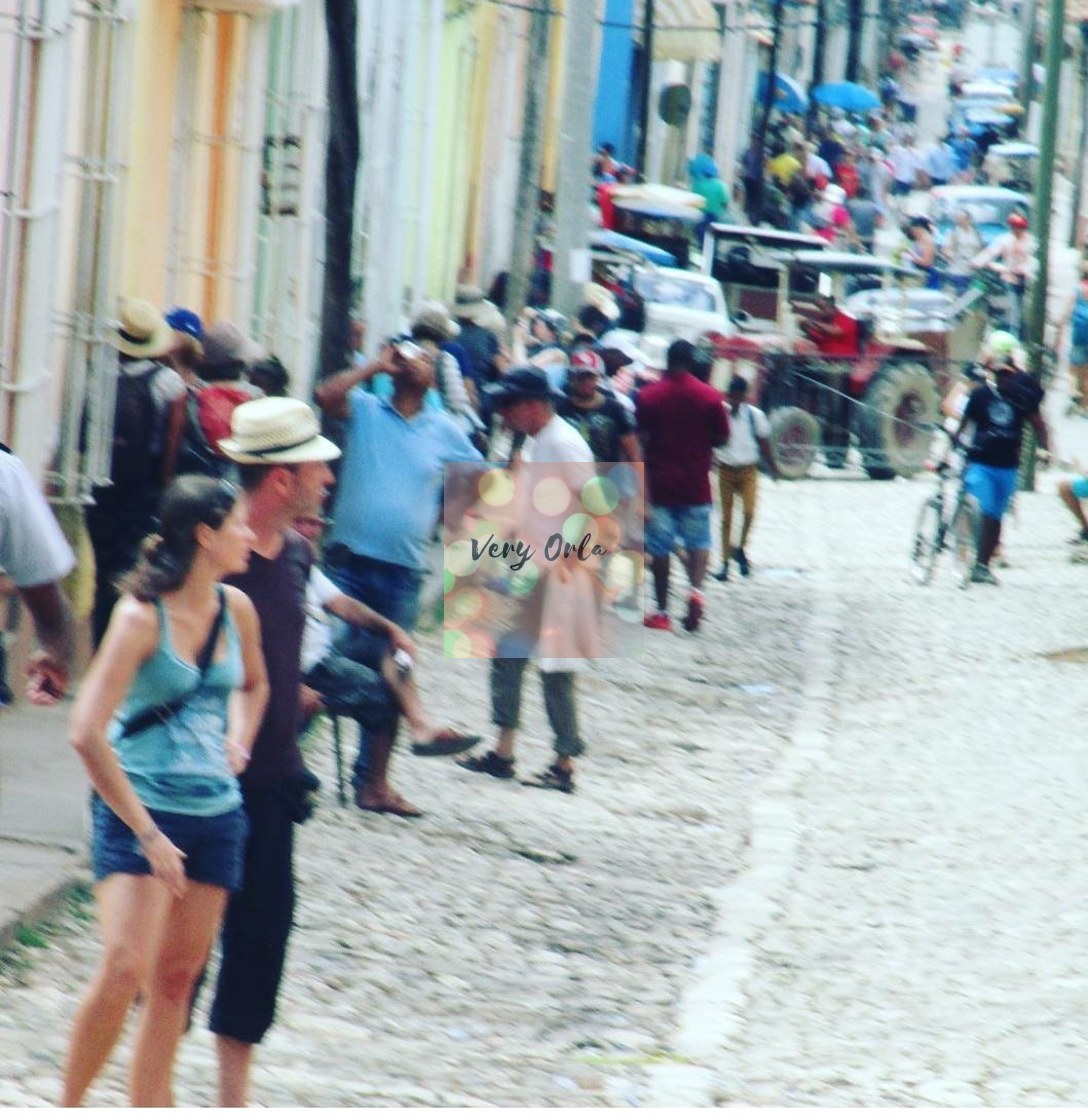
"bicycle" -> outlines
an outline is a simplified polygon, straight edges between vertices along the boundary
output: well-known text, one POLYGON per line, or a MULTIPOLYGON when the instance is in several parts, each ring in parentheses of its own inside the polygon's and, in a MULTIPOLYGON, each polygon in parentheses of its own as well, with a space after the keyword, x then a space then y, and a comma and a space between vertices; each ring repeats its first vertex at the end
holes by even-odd
POLYGON ((961 588, 967 588, 976 561, 981 520, 981 513, 976 499, 966 491, 963 479, 965 461, 959 456, 957 462, 944 461, 936 467, 937 486, 933 494, 923 503, 917 518, 911 554, 911 569, 917 583, 924 585, 931 581, 941 553, 947 551, 951 554, 953 571, 961 588))

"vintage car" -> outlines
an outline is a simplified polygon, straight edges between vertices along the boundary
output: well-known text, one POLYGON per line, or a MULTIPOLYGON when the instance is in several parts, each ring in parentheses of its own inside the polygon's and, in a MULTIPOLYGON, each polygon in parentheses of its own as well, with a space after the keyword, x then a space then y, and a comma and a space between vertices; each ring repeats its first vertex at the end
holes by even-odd
POLYGON ((950 185, 934 188, 930 193, 931 203, 930 216, 935 225, 938 242, 942 241, 953 226, 956 210, 965 209, 978 229, 984 244, 988 244, 998 235, 1006 231, 1008 217, 1016 211, 1030 218, 1031 200, 1027 194, 1002 187, 979 185, 950 185))
POLYGON ((634 273, 634 289, 643 300, 646 318, 643 334, 660 336, 670 339, 680 337, 694 341, 706 335, 730 336, 733 331, 720 283, 705 274, 673 268, 639 268, 634 273))
MULTIPOLYGON (((722 383, 735 368, 753 380, 755 396, 768 414, 776 460, 784 477, 803 477, 821 452, 827 466, 843 467, 853 447, 870 478, 910 477, 923 467, 929 452, 933 427, 938 422, 940 401, 965 362, 975 357, 984 314, 975 300, 945 303, 951 299, 933 292, 943 303, 939 309, 915 301, 923 277, 916 270, 881 258, 831 251, 764 251, 759 265, 776 271, 778 280, 775 318, 733 315, 738 334, 717 347, 716 383, 722 383), (819 324, 825 320, 841 337, 830 336, 819 324)), ((728 303, 730 276, 720 269, 728 303)), ((749 280, 746 261, 740 271, 741 283, 749 280)))

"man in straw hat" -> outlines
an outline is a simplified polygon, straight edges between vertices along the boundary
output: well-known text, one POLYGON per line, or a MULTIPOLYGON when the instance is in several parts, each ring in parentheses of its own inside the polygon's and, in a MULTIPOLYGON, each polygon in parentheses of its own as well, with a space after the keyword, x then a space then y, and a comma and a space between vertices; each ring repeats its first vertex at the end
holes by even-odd
POLYGON ((241 1108, 246 1102, 253 1051, 273 1022, 294 909, 293 828, 306 817, 305 796, 316 784, 305 768, 298 747, 301 644, 305 621, 305 596, 312 555, 309 544, 292 529, 293 518, 320 506, 334 477, 327 463, 341 455, 338 447, 320 435, 318 417, 304 401, 277 397, 243 402, 231 415, 231 437, 221 441, 221 448, 239 467, 240 481, 248 500, 249 524, 256 537, 247 572, 230 579, 252 599, 260 620, 262 645, 270 686, 270 698, 241 783, 249 825, 243 890, 232 896, 223 923, 221 960, 210 1017, 210 1029, 217 1035, 220 1106, 241 1108))
POLYGON ((94 503, 87 509, 86 520, 96 562, 96 585, 92 624, 95 644, 102 638, 117 598, 115 587, 117 580, 135 564, 142 540, 152 531, 162 489, 174 469, 168 444, 169 420, 186 391, 184 380, 162 360, 175 344, 175 332, 158 309, 148 301, 131 299, 122 304, 119 319, 108 338, 119 354, 114 416, 110 484, 93 488, 94 503))

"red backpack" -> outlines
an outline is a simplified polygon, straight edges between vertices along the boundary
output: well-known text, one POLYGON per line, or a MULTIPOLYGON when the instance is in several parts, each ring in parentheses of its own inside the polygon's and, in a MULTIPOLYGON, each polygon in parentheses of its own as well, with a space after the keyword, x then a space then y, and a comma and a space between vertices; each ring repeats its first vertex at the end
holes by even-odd
POLYGON ((178 473, 195 473, 222 475, 229 461, 219 447, 219 440, 227 438, 231 435, 231 419, 234 409, 240 404, 253 399, 254 393, 251 387, 212 382, 189 392, 188 417, 185 435, 178 457, 178 473))

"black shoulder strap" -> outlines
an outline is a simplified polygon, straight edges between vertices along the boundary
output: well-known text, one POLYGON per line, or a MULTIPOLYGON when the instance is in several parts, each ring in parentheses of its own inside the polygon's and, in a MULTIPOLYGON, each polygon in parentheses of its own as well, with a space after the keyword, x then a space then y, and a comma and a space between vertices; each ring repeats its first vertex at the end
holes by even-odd
POLYGON ((226 611, 225 594, 222 586, 217 587, 219 607, 205 642, 200 651, 197 661, 198 680, 194 686, 171 700, 140 711, 126 721, 120 729, 120 738, 138 733, 157 723, 165 723, 180 710, 186 699, 200 688, 212 659, 224 621, 226 611))
POLYGON ((0 452, 9 454, 13 454, 12 450, 6 445, 0 442, 0 452))

